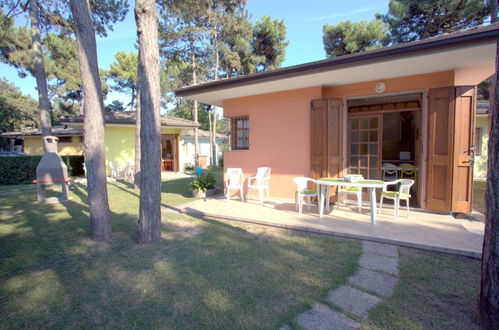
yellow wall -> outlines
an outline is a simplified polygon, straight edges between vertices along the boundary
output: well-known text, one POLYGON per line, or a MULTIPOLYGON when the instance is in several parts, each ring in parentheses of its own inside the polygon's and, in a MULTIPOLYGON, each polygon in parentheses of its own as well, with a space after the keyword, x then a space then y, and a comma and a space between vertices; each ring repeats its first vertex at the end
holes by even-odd
POLYGON ((480 156, 475 156, 474 167, 474 178, 482 178, 486 177, 487 171, 487 157, 488 135, 488 116, 476 116, 476 127, 482 127, 482 152, 480 156))
MULTIPOLYGON (((114 162, 119 166, 124 166, 129 163, 134 164, 135 152, 135 126, 113 126, 107 125, 105 128, 105 151, 107 170, 109 176, 111 173, 111 169, 108 162, 114 162)), ((161 134, 180 134, 181 130, 177 129, 162 128, 161 134)))
MULTIPOLYGON (((81 141, 79 136, 72 136, 72 143, 64 143, 58 142, 58 151, 60 155, 83 155, 83 144, 81 141)), ((24 137, 24 152, 28 154, 35 155, 39 155, 43 154, 43 149, 42 140, 40 136, 33 137, 24 137)))

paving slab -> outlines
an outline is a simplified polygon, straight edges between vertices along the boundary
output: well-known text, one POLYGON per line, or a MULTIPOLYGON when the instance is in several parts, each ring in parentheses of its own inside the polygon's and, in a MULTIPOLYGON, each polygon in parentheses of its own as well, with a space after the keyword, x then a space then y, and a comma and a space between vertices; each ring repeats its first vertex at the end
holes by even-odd
POLYGON ((280 328, 278 329, 281 330, 293 330, 289 325, 285 325, 280 328))
POLYGON ((371 270, 384 272, 398 277, 399 272, 398 267, 398 259, 369 253, 363 253, 359 260, 359 264, 360 266, 371 270))
POLYGON ((375 242, 369 241, 363 241, 363 252, 366 253, 376 254, 385 256, 389 257, 398 258, 398 251, 397 246, 375 242))
POLYGON ((364 267, 360 267, 355 274, 349 278, 349 284, 350 283, 377 293, 382 296, 391 296, 394 292, 396 285, 398 281, 398 278, 387 274, 378 272, 363 268, 364 267))
POLYGON ((346 330, 357 329, 360 327, 360 323, 350 318, 344 314, 337 312, 322 304, 316 304, 313 309, 310 310, 301 314, 297 318, 297 322, 302 329, 311 330, 346 330))
POLYGON ((377 297, 367 293, 351 287, 347 286, 341 286, 335 290, 330 291, 327 298, 329 302, 341 308, 346 311, 366 319, 368 316, 368 311, 382 300, 377 297))

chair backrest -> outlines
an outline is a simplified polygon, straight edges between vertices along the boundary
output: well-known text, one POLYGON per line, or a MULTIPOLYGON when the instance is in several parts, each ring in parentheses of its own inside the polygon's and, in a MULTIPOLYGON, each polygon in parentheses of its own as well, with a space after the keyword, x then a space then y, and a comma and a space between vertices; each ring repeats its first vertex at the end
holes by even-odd
POLYGON ((231 186, 238 185, 242 185, 244 180, 244 177, 243 172, 241 168, 228 168, 225 175, 225 181, 226 185, 231 186))
POLYGON ((414 176, 417 172, 417 167, 413 165, 409 164, 404 164, 406 165, 401 166, 401 176, 410 176, 408 177, 414 176))
POLYGON ((296 185, 297 189, 297 191, 301 191, 305 190, 309 188, 308 185, 309 182, 314 183, 317 181, 307 177, 295 177, 294 179, 293 177, 293 181, 296 185))
POLYGON ((401 180, 396 180, 400 182, 400 186, 399 190, 400 194, 410 194, 410 189, 412 185, 413 185, 415 181, 414 180, 406 179, 399 179, 401 180))
POLYGON ((397 178, 398 176, 398 170, 399 168, 395 165, 391 163, 384 163, 382 167, 382 176, 383 180, 387 179, 388 178, 397 178))
POLYGON ((256 179, 258 187, 259 186, 263 185, 267 185, 270 177, 271 168, 269 167, 259 167, 257 170, 256 179))

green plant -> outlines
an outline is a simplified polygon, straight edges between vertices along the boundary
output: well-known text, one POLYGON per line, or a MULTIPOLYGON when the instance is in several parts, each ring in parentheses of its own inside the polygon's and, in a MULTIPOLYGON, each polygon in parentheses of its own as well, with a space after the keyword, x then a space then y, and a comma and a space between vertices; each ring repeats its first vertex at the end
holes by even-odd
POLYGON ((190 185, 192 190, 199 190, 204 192, 208 189, 214 188, 215 187, 215 183, 216 181, 214 175, 211 173, 201 173, 197 178, 192 181, 190 185))

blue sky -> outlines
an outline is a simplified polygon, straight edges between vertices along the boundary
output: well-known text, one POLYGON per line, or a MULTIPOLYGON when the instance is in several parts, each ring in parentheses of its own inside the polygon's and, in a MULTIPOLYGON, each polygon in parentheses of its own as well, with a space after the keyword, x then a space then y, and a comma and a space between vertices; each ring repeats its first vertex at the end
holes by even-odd
MULTIPOLYGON (((283 19, 287 27, 287 37, 289 44, 286 50, 286 59, 282 66, 289 66, 324 59, 325 55, 322 42, 322 26, 327 23, 334 24, 344 20, 358 21, 363 20, 371 20, 375 13, 387 13, 389 0, 310 0, 306 1, 290 0, 249 0, 247 6, 253 22, 260 20, 263 15, 268 15, 275 19, 283 19)), ((99 67, 107 69, 114 60, 114 54, 118 51, 133 51, 136 38, 136 31, 133 13, 134 0, 131 0, 129 13, 124 21, 115 25, 114 31, 110 32, 107 38, 97 40, 99 67)), ((23 93, 28 94, 37 99, 36 84, 34 79, 30 76, 23 79, 18 77, 16 70, 0 62, 0 76, 6 78, 21 88, 23 93)), ((128 97, 114 92, 108 95, 105 103, 109 103, 116 99, 128 103, 128 97)), ((24 20, 19 20, 19 23, 26 24, 24 20)))

